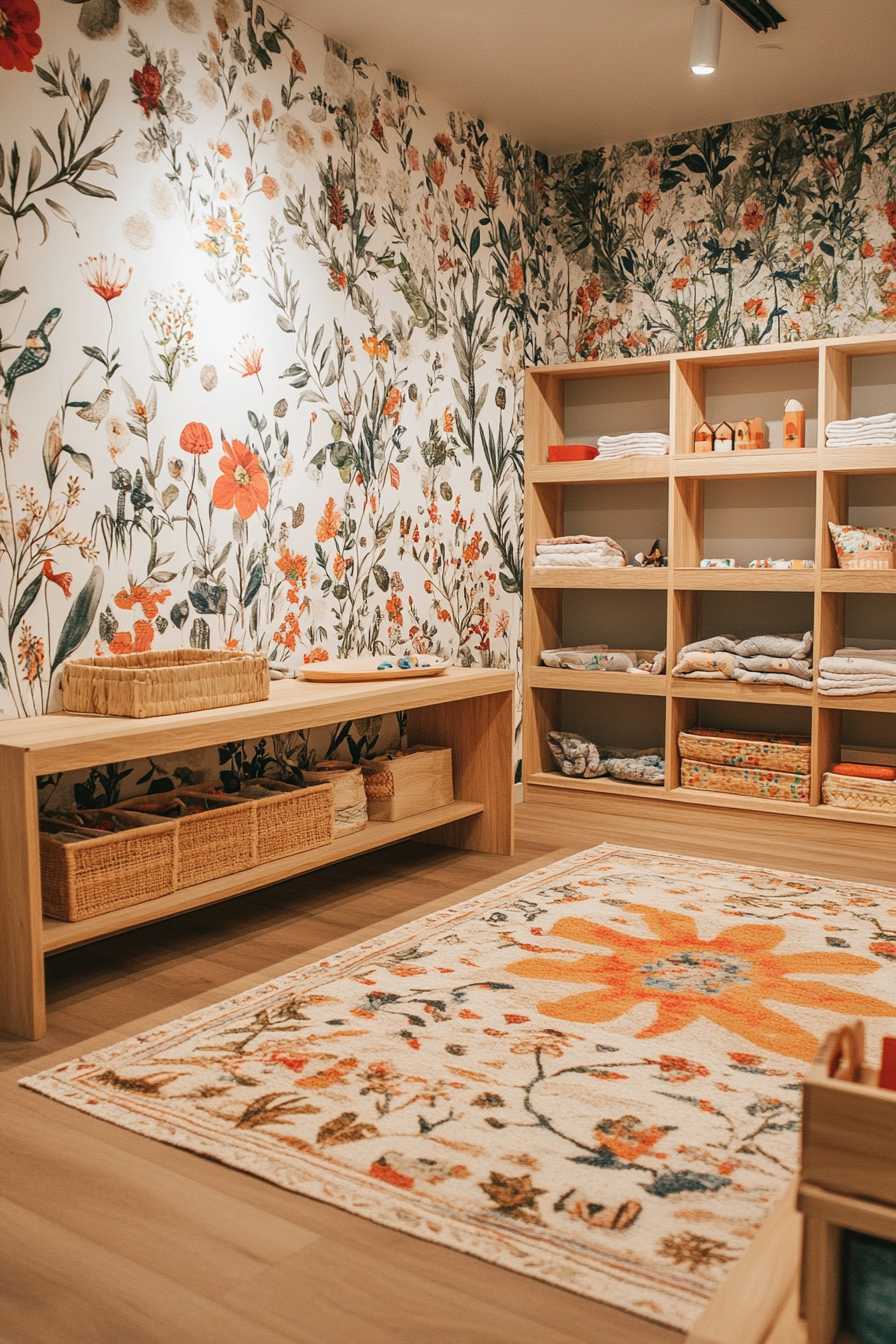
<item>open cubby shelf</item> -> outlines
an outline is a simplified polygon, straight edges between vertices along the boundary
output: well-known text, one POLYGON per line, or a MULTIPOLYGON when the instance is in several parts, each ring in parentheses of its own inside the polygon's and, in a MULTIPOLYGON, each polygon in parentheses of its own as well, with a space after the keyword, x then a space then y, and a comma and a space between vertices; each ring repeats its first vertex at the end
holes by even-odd
MULTIPOLYGON (((825 448, 823 432, 828 421, 896 409, 896 336, 839 339, 535 368, 526 373, 526 609, 524 625, 523 776, 527 798, 547 796, 599 811, 602 807, 644 809, 646 798, 696 806, 695 818, 727 809, 728 818, 764 812, 800 824, 830 822, 832 835, 842 836, 844 821, 858 824, 857 842, 880 855, 882 874, 894 867, 896 818, 822 805, 821 776, 839 761, 845 710, 871 725, 864 737, 896 749, 896 695, 833 698, 791 688, 612 673, 579 673, 540 666, 541 649, 588 642, 658 648, 655 638, 632 639, 640 614, 657 629, 656 602, 666 606, 664 642, 671 662, 677 650, 695 639, 727 630, 744 635, 814 629, 814 661, 869 636, 869 620, 884 640, 896 642, 896 571, 839 570, 827 523, 869 523, 881 500, 883 526, 896 524, 896 447, 825 448), (810 803, 752 799, 680 788, 678 733, 694 725, 745 727, 744 714, 757 729, 809 732, 812 745, 812 789, 810 803), (662 716, 667 766, 664 788, 568 779, 556 772, 544 738, 551 728, 574 728, 577 713, 593 724, 634 724, 644 715, 646 737, 662 716), (583 571, 534 569, 536 540, 571 530, 630 537, 643 492, 642 525, 656 517, 658 492, 666 492, 668 568, 583 571), (552 464, 547 459, 548 444, 668 427, 670 456, 552 464), (769 422, 771 449, 727 454, 694 453, 692 431, 703 418, 731 420, 759 413, 769 422), (703 555, 732 555, 742 564, 754 556, 814 559, 814 570, 700 569, 703 555), (792 452, 777 448, 784 400, 797 395, 806 407, 808 448, 792 452), (628 604, 627 638, 617 638, 618 603, 628 604), (581 604, 572 630, 568 605, 581 604), (721 548, 730 522, 731 549, 721 548)), ((644 532, 643 550, 654 540, 644 532)))

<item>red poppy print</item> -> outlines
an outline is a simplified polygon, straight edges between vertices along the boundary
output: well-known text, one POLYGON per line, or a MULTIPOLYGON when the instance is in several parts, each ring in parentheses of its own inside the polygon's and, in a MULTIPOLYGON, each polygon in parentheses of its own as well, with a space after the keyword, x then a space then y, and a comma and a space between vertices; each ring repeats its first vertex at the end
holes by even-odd
POLYGON ((42 47, 42 40, 37 31, 40 23, 40 11, 34 0, 2 0, 0 7, 0 68, 7 70, 16 70, 23 73, 31 73, 33 69, 33 57, 39 53, 42 47))

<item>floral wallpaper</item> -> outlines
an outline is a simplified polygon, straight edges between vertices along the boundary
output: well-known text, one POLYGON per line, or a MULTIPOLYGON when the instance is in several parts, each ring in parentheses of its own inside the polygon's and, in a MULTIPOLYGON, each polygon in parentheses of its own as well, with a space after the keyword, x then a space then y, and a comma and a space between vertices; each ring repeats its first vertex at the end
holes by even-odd
MULTIPOLYGON (((896 94, 571 156, 554 161, 470 117, 432 103, 409 84, 271 7, 246 0, 0 0, 0 716, 36 715, 58 706, 56 673, 66 657, 188 646, 262 649, 284 670, 327 658, 412 650, 495 667, 518 665, 522 576, 523 370, 527 364, 896 328, 896 94)), ((375 739, 343 725, 337 747, 375 739)))
POLYGON ((569 156, 552 163, 550 216, 558 243, 547 347, 551 360, 627 357, 657 352, 896 331, 896 93, 873 99, 830 105, 569 156))

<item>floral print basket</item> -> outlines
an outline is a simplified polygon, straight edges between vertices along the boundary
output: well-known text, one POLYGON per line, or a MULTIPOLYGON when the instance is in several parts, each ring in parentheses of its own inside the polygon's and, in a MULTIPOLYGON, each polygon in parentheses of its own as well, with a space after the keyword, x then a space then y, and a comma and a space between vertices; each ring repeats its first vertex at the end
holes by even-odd
POLYGON ((729 767, 711 763, 682 759, 681 766, 681 787, 752 797, 774 799, 782 801, 809 802, 810 775, 778 771, 771 769, 729 767))
POLYGON ((716 730, 702 729, 679 734, 679 747, 682 757, 692 761, 699 761, 734 767, 757 767, 766 770, 779 770, 807 775, 810 769, 810 740, 807 736, 751 733, 743 731, 729 734, 716 730))

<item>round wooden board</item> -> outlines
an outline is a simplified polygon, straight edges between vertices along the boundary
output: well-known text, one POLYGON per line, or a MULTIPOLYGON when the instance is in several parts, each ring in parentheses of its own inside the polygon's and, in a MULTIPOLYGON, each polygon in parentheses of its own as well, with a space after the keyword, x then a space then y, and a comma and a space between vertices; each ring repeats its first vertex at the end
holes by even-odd
POLYGON ((439 675, 447 670, 449 665, 444 662, 433 662, 427 667, 418 666, 407 669, 396 667, 381 670, 378 665, 384 658, 357 658, 330 661, 305 665, 302 670, 304 680, 322 682, 349 682, 398 679, 439 675))

